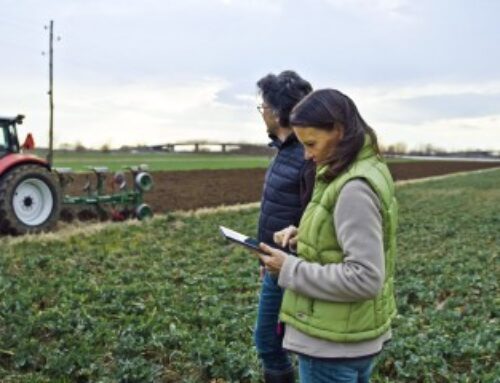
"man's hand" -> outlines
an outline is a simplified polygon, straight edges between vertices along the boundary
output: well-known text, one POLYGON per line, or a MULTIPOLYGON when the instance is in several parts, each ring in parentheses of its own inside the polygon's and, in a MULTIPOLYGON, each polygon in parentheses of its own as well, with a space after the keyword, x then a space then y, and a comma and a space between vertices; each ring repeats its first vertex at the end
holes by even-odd
POLYGON ((279 274, 281 268, 288 256, 288 254, 278 249, 269 246, 263 243, 260 243, 259 247, 266 255, 259 254, 260 259, 264 264, 266 270, 273 274, 279 274))
POLYGON ((297 227, 291 225, 284 229, 274 233, 273 238, 274 242, 278 245, 284 248, 288 246, 290 249, 296 248, 298 236, 298 231, 297 227))

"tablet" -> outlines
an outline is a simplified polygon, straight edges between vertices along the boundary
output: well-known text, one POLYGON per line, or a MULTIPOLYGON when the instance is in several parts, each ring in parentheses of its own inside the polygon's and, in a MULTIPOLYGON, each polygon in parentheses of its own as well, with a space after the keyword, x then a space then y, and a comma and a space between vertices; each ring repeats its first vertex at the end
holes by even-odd
POLYGON ((220 231, 224 238, 233 242, 241 245, 258 252, 261 254, 266 255, 259 247, 259 241, 256 239, 247 236, 235 231, 223 226, 219 226, 220 231))

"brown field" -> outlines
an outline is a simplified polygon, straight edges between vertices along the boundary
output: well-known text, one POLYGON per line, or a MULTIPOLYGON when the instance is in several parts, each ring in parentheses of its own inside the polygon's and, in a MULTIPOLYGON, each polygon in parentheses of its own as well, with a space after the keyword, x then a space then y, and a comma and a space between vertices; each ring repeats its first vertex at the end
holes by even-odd
MULTIPOLYGON (((154 190, 146 194, 146 202, 151 205, 156 214, 176 210, 189 210, 193 209, 259 201, 261 194, 264 179, 265 169, 236 169, 234 170, 203 170, 181 171, 162 171, 153 173, 155 185, 154 190)), ((402 180, 415 179, 452 173, 498 167, 500 163, 486 162, 423 161, 419 162, 389 163, 389 166, 395 180, 402 180)), ((82 194, 81 188, 85 181, 86 175, 75 175, 75 181, 67 191, 71 194, 82 194)), ((84 214, 79 218, 85 218, 84 214)))

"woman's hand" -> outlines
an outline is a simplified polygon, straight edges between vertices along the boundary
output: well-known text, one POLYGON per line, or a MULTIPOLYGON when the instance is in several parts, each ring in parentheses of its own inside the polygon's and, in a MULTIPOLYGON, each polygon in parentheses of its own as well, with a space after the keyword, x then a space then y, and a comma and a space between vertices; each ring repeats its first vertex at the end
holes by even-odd
POLYGON ((273 238, 275 243, 283 248, 288 247, 292 249, 296 248, 298 236, 298 230, 296 226, 291 225, 284 229, 274 233, 273 238))
POLYGON ((259 246, 261 251, 268 255, 259 254, 260 259, 264 264, 266 270, 273 274, 279 274, 280 271, 284 263, 288 256, 288 254, 278 249, 269 246, 261 242, 259 246))

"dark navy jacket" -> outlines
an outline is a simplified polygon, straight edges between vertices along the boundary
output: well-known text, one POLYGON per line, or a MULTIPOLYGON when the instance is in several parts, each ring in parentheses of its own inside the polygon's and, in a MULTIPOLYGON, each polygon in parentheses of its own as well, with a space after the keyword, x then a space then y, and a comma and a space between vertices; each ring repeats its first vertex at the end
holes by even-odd
POLYGON ((258 228, 258 240, 274 246, 273 238, 274 233, 285 228, 290 225, 298 226, 301 216, 311 197, 312 190, 314 185, 315 167, 313 163, 304 159, 304 149, 293 133, 283 143, 275 138, 270 145, 277 147, 278 151, 266 173, 261 204, 261 210, 258 228))

